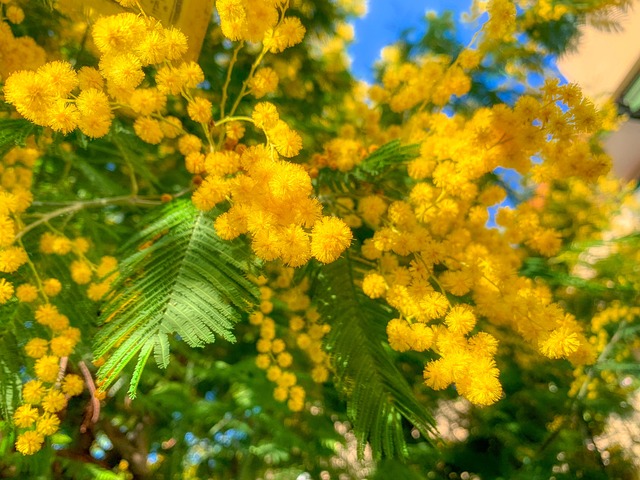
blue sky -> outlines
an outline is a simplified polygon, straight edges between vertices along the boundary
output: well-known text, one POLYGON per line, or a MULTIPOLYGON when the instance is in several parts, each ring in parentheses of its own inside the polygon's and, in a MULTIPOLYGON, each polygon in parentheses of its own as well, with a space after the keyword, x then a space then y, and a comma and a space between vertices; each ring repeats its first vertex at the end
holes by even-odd
POLYGON ((458 19, 461 12, 468 10, 471 4, 471 0, 368 0, 368 12, 365 17, 358 19, 354 22, 356 38, 348 50, 352 60, 352 70, 357 77, 366 80, 372 80, 372 68, 375 61, 379 56, 381 48, 395 41, 403 30, 410 28, 424 29, 423 19, 426 12, 430 10, 441 12, 445 10, 454 10, 458 19))

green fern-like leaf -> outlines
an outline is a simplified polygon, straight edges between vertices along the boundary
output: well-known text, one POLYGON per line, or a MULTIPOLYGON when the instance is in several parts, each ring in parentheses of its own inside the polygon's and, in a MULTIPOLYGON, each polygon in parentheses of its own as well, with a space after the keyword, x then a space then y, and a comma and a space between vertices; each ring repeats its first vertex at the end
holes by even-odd
POLYGON ((17 145, 23 145, 29 135, 33 133, 36 128, 31 122, 23 119, 0 119, 0 155, 5 154, 8 150, 17 145))
MULTIPOLYGON (((366 157, 355 167, 347 172, 325 169, 321 170, 318 180, 318 186, 327 187, 336 192, 346 192, 354 190, 360 182, 375 182, 379 184, 396 170, 397 168, 419 155, 419 151, 417 145, 404 145, 398 140, 394 140, 379 147, 366 157)), ((400 181, 406 181, 406 175, 402 175, 400 181)))
POLYGON ((94 464, 80 461, 70 458, 60 457, 58 460, 60 463, 64 473, 64 478, 72 480, 120 480, 124 477, 118 474, 94 464))
POLYGON ((106 356, 107 360, 98 372, 98 379, 108 385, 120 374, 127 364, 137 357, 137 362, 132 377, 129 392, 133 397, 144 366, 152 352, 159 367, 164 368, 169 364, 169 338, 176 334, 193 348, 214 342, 216 335, 235 342, 232 331, 242 312, 257 301, 257 288, 246 277, 251 256, 249 250, 242 243, 221 241, 215 232, 211 215, 197 211, 189 201, 176 201, 164 208, 159 216, 124 249, 132 253, 121 263, 120 274, 101 316, 104 323, 96 340, 94 351, 96 357, 106 356))
POLYGON ((11 422, 12 415, 15 408, 19 402, 22 383, 19 374, 22 359, 14 336, 7 332, 2 332, 0 342, 0 418, 11 422))
POLYGON ((322 268, 318 295, 322 313, 332 327, 327 339, 327 347, 332 357, 336 374, 336 383, 347 397, 347 413, 353 424, 361 449, 369 442, 376 457, 403 457, 407 455, 403 426, 403 418, 410 422, 425 436, 433 431, 434 421, 423 405, 418 402, 408 384, 394 364, 394 354, 386 344, 386 325, 393 316, 391 309, 365 296, 356 284, 361 278, 365 266, 348 251, 344 258, 322 268))

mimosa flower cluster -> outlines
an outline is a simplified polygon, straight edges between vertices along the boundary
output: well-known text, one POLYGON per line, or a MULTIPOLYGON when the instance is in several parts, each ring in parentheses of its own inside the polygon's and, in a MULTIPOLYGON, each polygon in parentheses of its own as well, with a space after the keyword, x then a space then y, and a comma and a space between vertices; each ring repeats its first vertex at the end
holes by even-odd
POLYGON ((370 145, 398 138, 407 143, 420 143, 420 155, 405 166, 412 181, 408 195, 399 199, 393 191, 374 193, 363 189, 358 200, 343 215, 356 216, 375 233, 362 244, 362 256, 377 263, 377 269, 366 276, 361 287, 371 299, 384 298, 400 315, 389 323, 387 330, 390 346, 399 351, 435 351, 440 357, 425 366, 425 384, 439 390, 455 382, 458 392, 479 406, 494 403, 503 395, 494 358, 499 341, 480 327, 485 321, 517 332, 548 358, 567 358, 579 365, 595 361, 595 352, 585 337, 582 325, 553 301, 549 289, 517 275, 522 257, 512 246, 519 243, 546 257, 559 253, 563 234, 538 216, 532 205, 524 204, 516 210, 501 209, 496 221, 505 228, 504 233, 486 228, 489 207, 501 203, 507 191, 487 179, 497 166, 508 167, 542 182, 575 175, 592 181, 608 169, 609 158, 578 139, 611 125, 610 110, 598 110, 575 86, 548 81, 540 90, 521 97, 512 108, 504 104, 478 110, 471 116, 440 114, 439 108, 469 91, 471 80, 465 72, 473 70, 482 59, 488 40, 497 41, 508 34, 515 19, 515 7, 509 2, 489 2, 490 21, 483 27, 484 37, 478 50, 464 49, 457 58, 424 57, 416 63, 402 62, 390 54, 382 75, 382 83, 369 88, 369 98, 377 105, 408 116, 404 123, 386 131, 370 126, 371 120, 377 121, 376 111, 363 103, 354 106, 354 128, 326 145, 324 154, 315 157, 316 167, 345 171, 355 168, 366 156, 370 145), (366 128, 369 138, 364 142, 354 135, 356 128, 366 128))
MULTIPOLYGON (((274 400, 298 419, 312 410, 311 401, 350 360, 323 345, 333 326, 317 312, 313 296, 329 265, 346 253, 368 267, 352 278, 360 300, 385 303, 386 342, 383 349, 389 360, 423 357, 418 382, 436 391, 451 389, 478 407, 494 404, 504 396, 500 375, 501 349, 516 343, 539 361, 570 361, 575 377, 569 396, 596 402, 601 394, 624 392, 620 373, 592 365, 608 359, 631 362, 638 342, 621 340, 624 329, 638 321, 640 310, 613 297, 612 284, 627 303, 637 302, 640 276, 631 269, 607 274, 603 259, 619 254, 631 265, 640 261, 635 244, 601 234, 621 208, 637 209, 630 190, 605 177, 610 162, 596 135, 613 128, 617 115, 612 105, 598 107, 575 86, 549 79, 507 103, 494 98, 481 108, 474 89, 483 70, 516 49, 534 55, 543 51, 535 39, 518 46, 523 29, 597 11, 596 7, 625 4, 620 0, 570 4, 539 0, 492 0, 475 2, 474 16, 489 15, 470 45, 451 54, 408 52, 399 45, 384 48, 379 63, 379 79, 373 85, 351 82, 351 92, 337 92, 321 74, 310 80, 306 68, 311 57, 325 68, 324 74, 348 78, 346 44, 353 40, 353 27, 343 22, 330 34, 304 28, 315 3, 304 0, 216 0, 216 25, 204 42, 220 44, 213 72, 210 58, 192 62, 185 33, 146 14, 137 0, 117 0, 125 13, 97 16, 87 28, 81 55, 71 48, 49 55, 23 32, 25 14, 16 1, 0 0, 0 76, 4 104, 0 117, 35 135, 19 137, 8 147, 0 165, 0 308, 20 308, 9 322, 25 334, 18 336, 25 376, 20 406, 9 417, 16 429, 15 450, 27 456, 37 453, 60 428, 68 404, 82 394, 94 409, 126 363, 110 370, 97 392, 87 368, 76 374, 91 337, 80 329, 66 293, 81 291, 97 310, 136 279, 118 281, 116 245, 100 249, 96 218, 131 233, 140 213, 110 215, 110 206, 154 206, 185 194, 222 240, 247 243, 253 252, 261 303, 244 317, 255 365, 272 384, 274 400), (575 291, 526 274, 527 261, 564 268, 602 293, 589 315, 572 303, 575 291), (113 179, 130 181, 130 194, 97 199, 91 189, 113 179), (339 102, 316 101, 320 108, 313 114, 297 106, 325 87, 339 102), (523 192, 513 192, 500 177, 500 167, 520 175, 523 192), (603 250, 566 251, 569 242, 602 242, 603 250), (398 156, 367 165, 390 145, 397 146, 398 156), (505 199, 530 192, 529 198, 504 208, 505 199), (88 208, 102 209, 99 215, 77 215, 88 208), (45 178, 39 191, 33 180, 45 178), (76 165, 84 154, 91 160, 76 165)), ((146 292, 135 289, 123 307, 102 317, 109 323, 130 306, 141 315, 131 320, 114 349, 140 336, 146 310, 134 305, 146 292)), ((166 341, 148 348, 145 355, 168 358, 165 344, 178 341, 159 326, 157 335, 166 341)), ((362 14, 362 0, 334 0, 332 9, 362 14)), ((139 247, 135 258, 154 259, 153 239, 139 247)), ((504 64, 526 78, 526 63, 515 56, 504 64)), ((92 362, 98 368, 117 356, 110 351, 92 362)), ((95 311, 83 327, 95 333, 95 311)), ((124 185, 112 181, 114 192, 124 185)))
POLYGON ((271 276, 274 281, 267 283, 267 277, 261 277, 255 280, 260 284, 261 302, 259 310, 251 314, 249 320, 251 324, 260 327, 256 348, 258 352, 255 365, 266 371, 267 379, 275 384, 274 397, 279 402, 287 401, 288 408, 295 412, 303 410, 306 396, 304 388, 298 384, 298 377, 295 372, 307 370, 296 363, 300 362, 299 355, 293 356, 288 350, 298 350, 305 352, 312 382, 323 383, 329 379, 329 357, 322 347, 322 339, 330 330, 330 325, 322 324, 320 315, 315 308, 311 306, 311 300, 307 294, 309 285, 306 280, 297 285, 293 284, 293 268, 277 267, 271 276), (275 307, 274 301, 283 302, 286 308, 281 311, 275 307), (277 336, 280 331, 287 332, 281 337, 277 336))
MULTIPOLYGON (((22 236, 28 231, 24 221, 24 216, 32 201, 31 189, 33 177, 32 170, 40 154, 39 150, 33 147, 20 148, 15 147, 1 159, 2 185, 0 192, 0 271, 4 274, 0 281, 0 304, 16 301, 26 306, 39 326, 24 345, 25 356, 30 359, 27 371, 34 376, 25 382, 22 391, 22 405, 15 410, 13 417, 14 424, 20 429, 15 444, 17 451, 29 456, 42 448, 45 438, 58 432, 60 421, 59 415, 67 406, 68 399, 83 392, 85 380, 77 374, 67 372, 69 361, 81 339, 81 330, 71 325, 68 317, 59 311, 52 299, 59 296, 63 289, 63 284, 59 278, 44 276, 44 271, 34 265, 22 244, 22 236)), ((94 265, 85 258, 90 246, 86 238, 81 237, 70 239, 57 232, 47 232, 40 237, 40 253, 77 257, 70 264, 70 278, 80 286, 89 283, 94 276, 102 281, 90 285, 86 295, 93 300, 99 300, 108 290, 117 263, 114 257, 103 257, 99 265, 94 265)))

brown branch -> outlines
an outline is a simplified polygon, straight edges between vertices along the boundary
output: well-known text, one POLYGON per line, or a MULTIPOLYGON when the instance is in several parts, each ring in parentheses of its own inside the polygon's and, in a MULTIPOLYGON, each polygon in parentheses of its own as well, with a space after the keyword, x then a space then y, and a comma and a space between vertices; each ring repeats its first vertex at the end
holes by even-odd
POLYGON ((79 366, 88 388, 91 395, 92 416, 89 419, 84 421, 80 428, 80 429, 83 434, 86 430, 89 422, 94 424, 98 421, 100 412, 100 402, 95 395, 96 391, 96 387, 91 374, 85 363, 83 361, 79 361, 79 366))

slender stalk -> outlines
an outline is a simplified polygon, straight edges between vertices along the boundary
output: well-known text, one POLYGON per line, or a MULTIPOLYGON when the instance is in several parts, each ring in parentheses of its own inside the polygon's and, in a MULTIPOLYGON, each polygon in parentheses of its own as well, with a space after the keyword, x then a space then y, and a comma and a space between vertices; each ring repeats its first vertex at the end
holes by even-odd
MULTIPOLYGON (((27 264, 33 275, 35 279, 39 294, 44 298, 45 303, 49 303, 49 299, 43 288, 43 283, 37 270, 30 257, 27 254, 27 264)), ((22 248, 26 250, 21 240, 16 235, 16 240, 22 248)))
POLYGON ((125 205, 154 206, 162 204, 161 200, 151 200, 140 198, 136 196, 122 196, 118 197, 103 198, 87 201, 82 201, 74 202, 67 206, 57 209, 46 214, 23 228, 16 236, 16 240, 18 240, 30 231, 39 226, 46 223, 55 218, 61 216, 74 213, 87 208, 103 207, 109 205, 116 205, 121 204, 125 205))
POLYGON ((233 52, 227 71, 225 82, 223 86, 222 92, 222 96, 220 104, 220 118, 223 119, 225 114, 225 110, 228 94, 228 88, 230 83, 233 70, 238 57, 239 51, 244 47, 244 42, 240 42, 233 52))
POLYGON ((96 396, 96 387, 90 372, 86 365, 82 360, 78 364, 86 384, 91 396, 92 412, 91 418, 82 423, 81 430, 82 432, 86 431, 88 422, 95 423, 98 421, 100 412, 100 403, 96 396))
POLYGON ((255 123, 253 119, 251 117, 245 116, 231 116, 223 119, 218 122, 216 122, 216 126, 219 125, 234 121, 243 121, 253 123, 255 123))
POLYGON ((255 73, 255 72, 262 61, 268 50, 264 46, 261 52, 252 65, 250 72, 247 78, 243 83, 240 92, 237 97, 229 113, 229 116, 233 116, 239 105, 242 99, 247 93, 247 88, 255 73))

